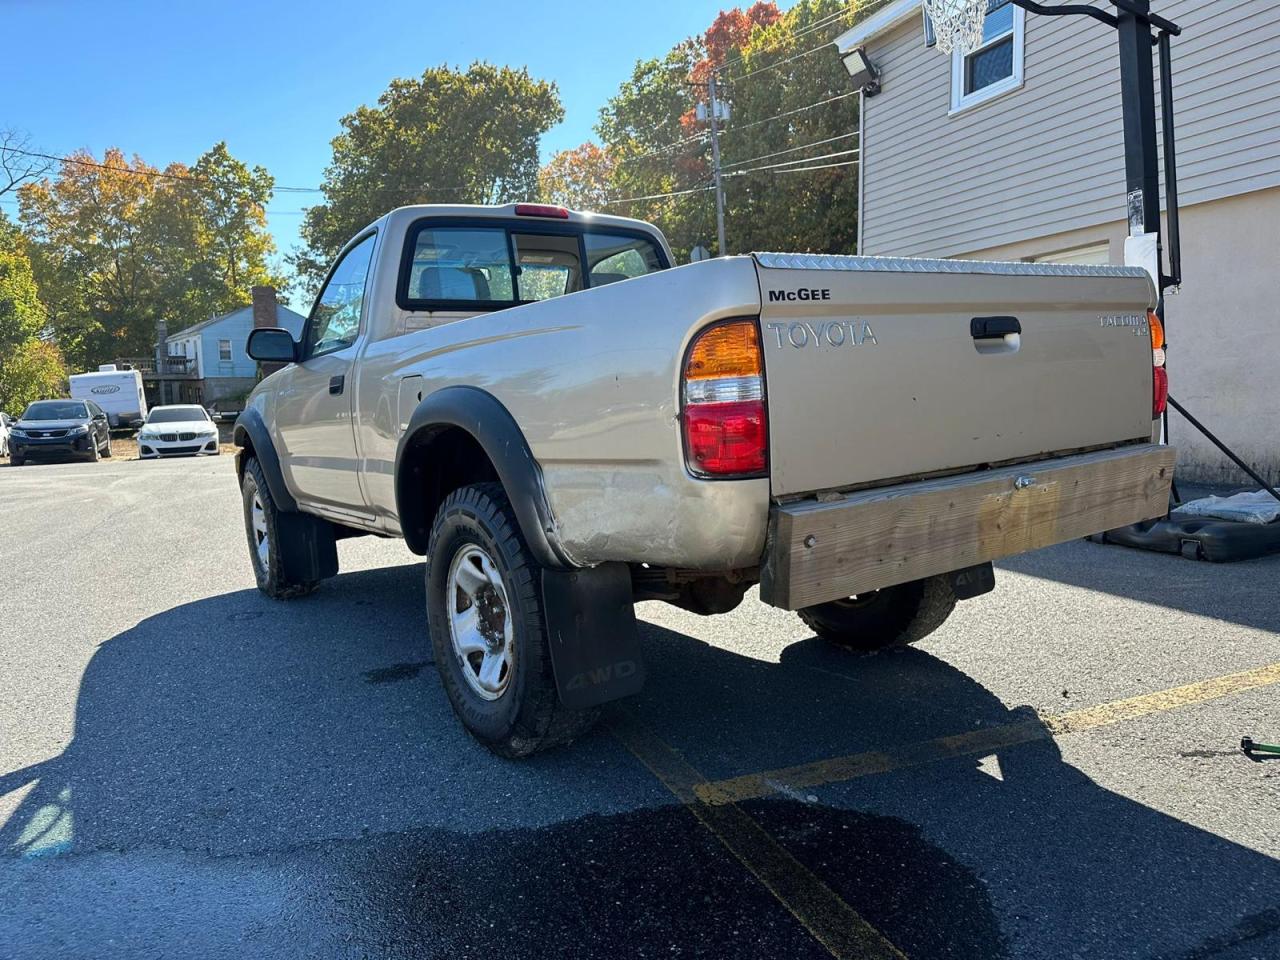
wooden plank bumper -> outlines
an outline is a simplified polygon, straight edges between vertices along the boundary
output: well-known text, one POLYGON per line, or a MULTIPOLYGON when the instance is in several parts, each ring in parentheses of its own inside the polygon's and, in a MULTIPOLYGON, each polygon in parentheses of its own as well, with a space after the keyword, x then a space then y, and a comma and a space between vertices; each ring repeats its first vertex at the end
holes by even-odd
POLYGON ((853 493, 833 501, 805 500, 773 507, 761 581, 761 598, 776 607, 797 609, 963 568, 1165 515, 1175 459, 1174 448, 1146 443, 1128 447, 853 493))

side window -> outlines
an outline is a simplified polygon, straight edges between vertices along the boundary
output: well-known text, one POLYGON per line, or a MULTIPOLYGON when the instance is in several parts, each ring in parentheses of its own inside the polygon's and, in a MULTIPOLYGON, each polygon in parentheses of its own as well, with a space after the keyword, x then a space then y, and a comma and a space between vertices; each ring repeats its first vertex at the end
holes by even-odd
POLYGON ((358 334, 362 308, 375 237, 372 233, 348 251, 333 271, 315 304, 307 328, 305 356, 311 357, 339 350, 353 344, 358 334))
POLYGON ((977 105, 1023 85, 1023 37, 1026 11, 1009 3, 988 14, 985 20, 982 43, 974 50, 966 54, 956 51, 952 54, 951 112, 977 105))
POLYGON ((662 269, 661 259, 654 244, 642 238, 588 232, 584 237, 590 270, 590 284, 594 287, 651 273, 662 269))
POLYGON ((511 304, 514 299, 510 254, 505 230, 463 227, 424 227, 416 234, 404 298, 413 301, 511 304))

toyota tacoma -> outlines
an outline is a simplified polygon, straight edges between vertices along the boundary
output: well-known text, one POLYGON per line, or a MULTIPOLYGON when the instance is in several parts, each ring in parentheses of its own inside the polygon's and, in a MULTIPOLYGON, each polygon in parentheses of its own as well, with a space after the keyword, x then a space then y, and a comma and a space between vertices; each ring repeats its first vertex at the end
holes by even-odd
POLYGON ((767 253, 725 257, 677 267, 663 234, 647 223, 541 205, 413 206, 392 210, 350 240, 327 275, 298 343, 284 329, 253 330, 247 351, 276 368, 250 395, 234 433, 250 556, 258 586, 274 599, 301 596, 338 571, 336 540, 362 534, 401 538, 425 561, 427 625, 444 688, 466 729, 497 753, 517 757, 571 739, 590 725, 601 703, 637 692, 645 675, 632 608, 638 600, 662 600, 701 614, 726 613, 757 583, 763 602, 796 612, 819 637, 851 650, 866 651, 915 642, 939 627, 957 602, 993 588, 992 560, 1163 515, 1175 458, 1155 429, 1167 391, 1154 283, 1138 268, 767 253))

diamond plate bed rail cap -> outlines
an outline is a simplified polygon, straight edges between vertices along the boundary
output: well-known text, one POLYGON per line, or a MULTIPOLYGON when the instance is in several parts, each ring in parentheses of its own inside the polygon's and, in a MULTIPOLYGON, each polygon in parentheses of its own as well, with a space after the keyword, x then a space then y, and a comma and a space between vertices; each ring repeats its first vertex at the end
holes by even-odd
POLYGON ((1147 272, 1140 267, 941 259, 793 253, 758 252, 751 254, 761 267, 772 269, 789 269, 938 274, 974 274, 1039 277, 1149 278, 1147 272))

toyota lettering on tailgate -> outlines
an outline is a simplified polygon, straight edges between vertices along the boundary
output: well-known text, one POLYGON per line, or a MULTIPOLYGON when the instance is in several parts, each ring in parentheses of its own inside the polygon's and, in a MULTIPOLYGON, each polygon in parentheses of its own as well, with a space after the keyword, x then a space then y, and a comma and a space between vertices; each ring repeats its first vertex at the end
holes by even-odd
POLYGON ((870 323, 855 319, 814 322, 771 322, 766 324, 767 329, 776 337, 777 348, 782 349, 786 343, 797 349, 809 347, 819 348, 869 345, 879 345, 870 323))

